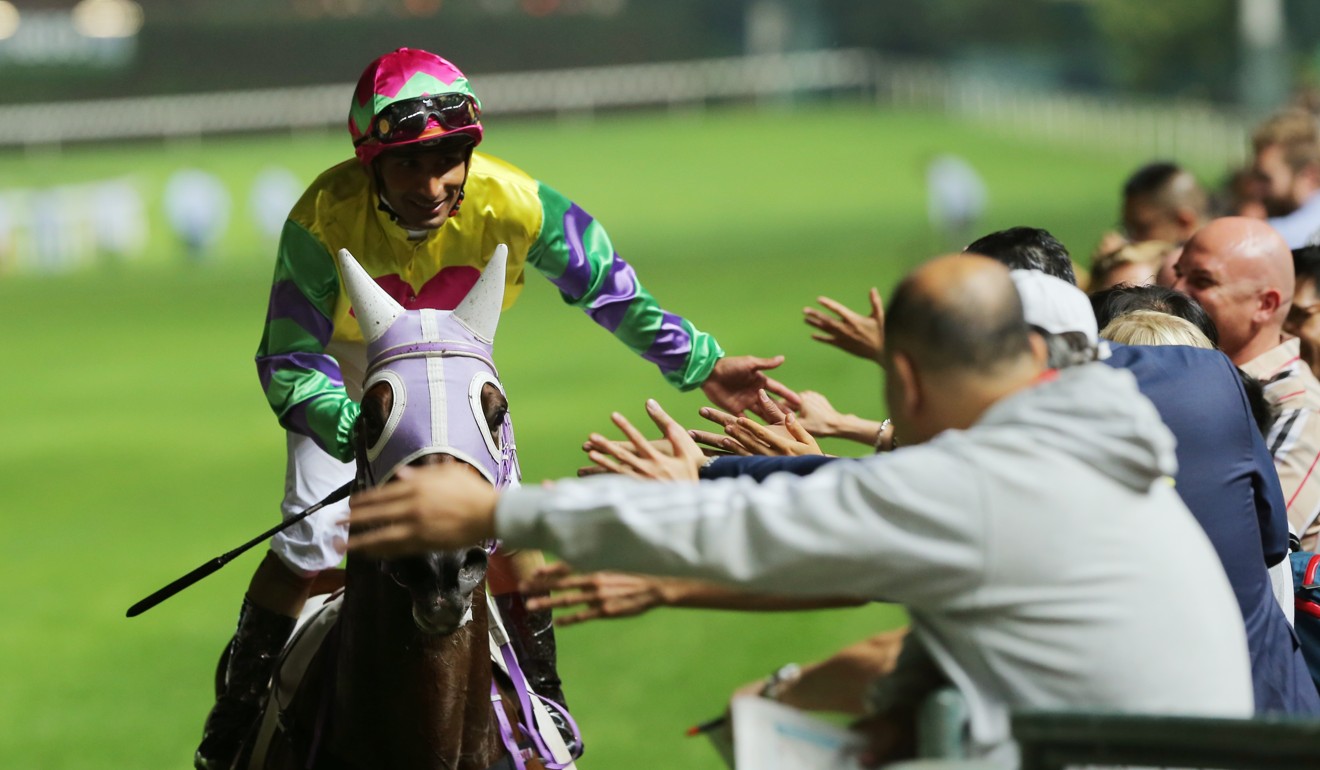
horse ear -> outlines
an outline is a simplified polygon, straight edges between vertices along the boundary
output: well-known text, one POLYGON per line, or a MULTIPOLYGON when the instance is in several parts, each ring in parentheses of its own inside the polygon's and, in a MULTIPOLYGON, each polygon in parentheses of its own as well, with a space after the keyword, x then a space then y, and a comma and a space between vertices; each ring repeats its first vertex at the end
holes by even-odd
POLYGON ((507 255, 508 250, 506 244, 498 244, 489 262, 472 288, 453 312, 453 316, 479 337, 489 342, 493 341, 502 307, 504 293, 507 255))
POLYGON ((345 288, 348 294, 365 340, 369 343, 378 339, 388 330, 395 320, 406 311, 371 278, 347 249, 341 249, 337 255, 345 288))

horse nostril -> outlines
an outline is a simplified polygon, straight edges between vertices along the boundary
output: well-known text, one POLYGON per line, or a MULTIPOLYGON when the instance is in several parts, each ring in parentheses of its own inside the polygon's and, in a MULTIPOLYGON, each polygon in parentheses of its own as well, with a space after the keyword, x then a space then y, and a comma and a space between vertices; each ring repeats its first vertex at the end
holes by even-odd
POLYGON ((470 618, 469 614, 470 606, 466 601, 457 603, 440 599, 432 599, 419 603, 414 603, 412 613, 415 625, 426 634, 447 635, 463 627, 470 618))
POLYGON ((458 590, 461 595, 468 596, 482 583, 486 575, 488 564, 488 558, 484 549, 478 548, 473 548, 464 553, 463 559, 458 571, 458 590))
POLYGON ((488 555, 484 548, 474 548, 468 550, 464 558, 463 569, 486 569, 488 565, 488 555))

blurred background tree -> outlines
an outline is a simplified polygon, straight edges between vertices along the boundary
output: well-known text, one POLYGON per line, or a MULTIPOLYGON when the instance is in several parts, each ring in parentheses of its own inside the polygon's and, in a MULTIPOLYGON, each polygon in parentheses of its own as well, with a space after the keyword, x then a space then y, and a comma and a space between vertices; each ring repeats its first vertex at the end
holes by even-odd
POLYGON ((1190 96, 1226 101, 1236 96, 1239 45, 1236 30, 1238 0, 1162 0, 1156 4, 1145 0, 1101 0, 1087 5, 1102 50, 1096 64, 1106 68, 1110 87, 1139 93, 1190 96))
POLYGON ((363 60, 403 44, 439 50, 478 73, 727 56, 764 48, 766 34, 784 49, 861 47, 896 57, 926 60, 1020 81, 1094 92, 1118 91, 1164 97, 1193 97, 1228 103, 1241 98, 1238 71, 1243 62, 1241 20, 1249 7, 1278 6, 1283 25, 1280 59, 1288 75, 1303 83, 1315 81, 1320 4, 1303 0, 930 0, 919 3, 872 2, 867 0, 669 0, 663 3, 616 0, 234 0, 223 3, 189 0, 0 0, 0 102, 26 102, 94 95, 117 96, 344 82, 354 79, 363 60), (71 12, 91 5, 105 18, 116 8, 137 7, 139 26, 126 39, 81 39, 70 18, 71 12), (5 26, 6 6, 23 21, 11 30, 5 26))

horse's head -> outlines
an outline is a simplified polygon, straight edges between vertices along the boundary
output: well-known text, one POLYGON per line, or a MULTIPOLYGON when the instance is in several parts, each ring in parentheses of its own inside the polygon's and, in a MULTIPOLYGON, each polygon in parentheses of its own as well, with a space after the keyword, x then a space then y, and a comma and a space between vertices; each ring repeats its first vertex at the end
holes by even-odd
MULTIPOLYGON (((341 271, 367 346, 367 367, 358 432, 360 478, 368 485, 388 483, 402 465, 461 462, 499 488, 518 484, 519 474, 507 399, 492 361, 493 340, 502 304, 507 249, 501 244, 475 285, 455 310, 405 310, 372 280, 345 249, 338 254, 341 271)), ((458 552, 440 553, 382 563, 382 568, 411 593, 414 622, 427 634, 449 634, 469 620, 473 590, 485 580, 487 551, 479 547, 458 552)))

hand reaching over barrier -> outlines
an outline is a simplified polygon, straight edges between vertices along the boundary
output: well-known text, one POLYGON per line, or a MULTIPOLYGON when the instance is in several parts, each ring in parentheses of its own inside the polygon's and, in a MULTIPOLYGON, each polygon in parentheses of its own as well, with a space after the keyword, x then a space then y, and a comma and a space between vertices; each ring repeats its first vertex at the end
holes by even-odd
POLYGON ((528 605, 531 610, 574 608, 576 612, 558 615, 555 619, 556 626, 568 626, 591 620, 632 617, 667 604, 666 588, 670 580, 628 573, 605 571, 582 574, 576 574, 568 564, 561 562, 543 567, 522 583, 520 590, 526 594, 553 594, 530 599, 528 605))
POLYGON ((869 293, 871 315, 863 315, 828 297, 818 297, 816 301, 834 315, 828 314, 812 307, 804 307, 805 323, 823 332, 812 335, 812 339, 829 344, 851 354, 877 362, 884 347, 884 310, 878 289, 872 288, 869 293))
MULTIPOLYGON (((627 449, 632 446, 631 442, 607 439, 596 433, 597 439, 588 439, 582 446, 582 450, 587 453, 597 451, 611 456, 621 449, 627 449)), ((612 472, 601 465, 592 464, 580 467, 576 471, 576 476, 585 477, 612 472)), ((673 456, 673 445, 666 439, 661 439, 653 439, 648 442, 653 449, 663 455, 673 456)), ((730 453, 709 447, 699 446, 700 450, 707 459, 729 455, 730 453)))
POLYGON ((450 550, 495 538, 494 513, 499 493, 471 467, 457 462, 419 467, 403 466, 397 470, 391 483, 359 492, 350 498, 350 533, 346 548, 381 558, 389 558, 432 550, 450 550))
POLYGON ((859 606, 865 602, 854 597, 792 597, 750 593, 731 587, 696 580, 607 571, 576 574, 568 564, 562 562, 540 568, 530 577, 522 581, 519 589, 522 593, 532 595, 556 592, 549 596, 536 596, 527 602, 530 610, 575 608, 576 612, 555 617, 557 626, 573 625, 592 620, 633 617, 660 607, 746 611, 791 611, 859 606))
POLYGON ((879 452, 893 448, 892 434, 893 430, 891 424, 871 420, 852 414, 841 414, 824 395, 813 391, 801 391, 802 402, 798 412, 800 425, 812 435, 819 438, 842 438, 875 447, 879 452))
POLYGON ((639 478, 666 480, 697 480, 699 470, 706 460, 706 455, 684 428, 671 418, 653 398, 646 402, 647 413, 664 435, 663 441, 669 444, 668 451, 659 450, 654 443, 648 440, 622 415, 616 412, 611 419, 626 435, 628 442, 613 441, 596 432, 590 435, 588 456, 594 463, 607 471, 639 478))
POLYGON ((800 423, 793 413, 780 409, 764 390, 760 392, 761 407, 768 422, 764 425, 746 417, 740 417, 712 408, 700 409, 701 416, 721 426, 725 432, 724 436, 706 431, 692 430, 691 435, 697 442, 741 455, 824 455, 814 437, 800 423))

